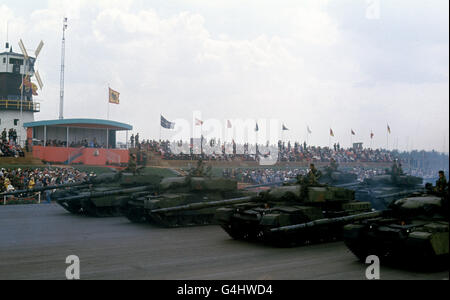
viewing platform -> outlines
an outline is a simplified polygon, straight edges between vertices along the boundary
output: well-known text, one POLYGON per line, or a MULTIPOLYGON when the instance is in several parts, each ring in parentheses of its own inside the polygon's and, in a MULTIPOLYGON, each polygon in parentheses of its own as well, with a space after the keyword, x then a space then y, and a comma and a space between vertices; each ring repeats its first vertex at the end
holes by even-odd
POLYGON ((30 112, 40 112, 40 103, 24 100, 25 101, 15 100, 0 100, 0 110, 20 111, 22 109, 23 111, 30 112))

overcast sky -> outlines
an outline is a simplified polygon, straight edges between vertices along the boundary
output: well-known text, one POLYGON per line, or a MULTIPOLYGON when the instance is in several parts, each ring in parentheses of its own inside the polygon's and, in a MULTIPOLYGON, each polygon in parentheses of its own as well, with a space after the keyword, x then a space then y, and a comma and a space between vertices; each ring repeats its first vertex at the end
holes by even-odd
MULTIPOLYGON (((66 51, 65 117, 107 118, 107 85, 121 93, 121 105, 110 105, 110 119, 131 124, 142 138, 160 138, 159 117, 161 113, 170 120, 186 119, 191 123, 193 111, 201 111, 203 120, 217 119, 223 122, 228 119, 278 119, 290 129, 283 137, 301 141, 306 140, 306 125, 312 129, 311 143, 328 146, 330 126, 336 135, 331 141, 347 146, 351 143, 351 128, 358 134, 352 139, 370 145, 370 132, 374 131, 373 147, 387 147, 387 123, 393 131, 389 138, 390 148, 449 151, 449 2, 445 0, 412 1, 388 0, 289 1, 241 0, 89 0, 52 0, 46 1, 2 0, 0 4, 0 39, 2 50, 6 37, 6 20, 9 20, 9 39, 15 51, 19 52, 18 41, 22 37, 28 49, 33 50, 42 38, 46 44, 36 64, 46 85, 38 98, 41 103, 41 112, 35 115, 37 120, 58 119, 62 18, 68 16, 66 51)), ((163 131, 163 138, 170 135, 163 131)))

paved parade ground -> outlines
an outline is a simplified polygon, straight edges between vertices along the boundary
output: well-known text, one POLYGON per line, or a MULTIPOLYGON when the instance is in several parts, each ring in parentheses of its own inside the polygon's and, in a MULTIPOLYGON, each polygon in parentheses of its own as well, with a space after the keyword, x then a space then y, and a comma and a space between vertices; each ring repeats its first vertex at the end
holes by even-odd
MULTIPOLYGON (((155 227, 145 224, 132 224, 124 217, 100 219, 71 215, 55 204, 21 206, 0 206, 0 279, 65 279, 66 257, 73 255, 80 257, 81 279, 150 279, 211 280, 242 279, 246 280, 311 279, 365 279, 366 266, 358 262, 341 242, 285 249, 276 248, 232 240, 219 226, 211 226, 191 228, 167 229, 155 227)), ((381 266, 381 279, 448 279, 449 271, 430 273, 413 272, 381 266)))

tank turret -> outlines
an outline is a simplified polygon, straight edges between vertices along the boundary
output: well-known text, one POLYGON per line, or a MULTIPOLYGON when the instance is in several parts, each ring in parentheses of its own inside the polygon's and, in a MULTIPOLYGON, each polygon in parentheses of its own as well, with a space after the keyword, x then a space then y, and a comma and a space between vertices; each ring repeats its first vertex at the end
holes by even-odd
POLYGON ((365 260, 368 255, 377 255, 382 262, 407 262, 416 266, 435 266, 444 264, 448 268, 449 240, 448 197, 448 191, 445 195, 433 193, 416 193, 393 202, 379 217, 356 221, 344 227, 344 240, 349 249, 361 260, 365 260))
POLYGON ((68 211, 74 214, 86 214, 90 216, 103 217, 117 216, 123 214, 120 208, 122 202, 135 197, 141 196, 157 189, 162 177, 154 175, 135 175, 124 173, 111 174, 98 176, 90 180, 86 184, 67 189, 62 189, 54 193, 52 197, 56 202, 68 211))
POLYGON ((245 190, 239 190, 237 181, 227 179, 211 177, 210 168, 205 168, 202 161, 199 161, 196 168, 191 169, 188 176, 182 177, 167 178, 163 179, 154 192, 146 195, 123 202, 122 210, 125 215, 130 221, 139 223, 145 221, 155 224, 167 227, 194 226, 197 225, 206 225, 214 223, 215 205, 210 205, 212 202, 243 197, 252 193, 245 190))

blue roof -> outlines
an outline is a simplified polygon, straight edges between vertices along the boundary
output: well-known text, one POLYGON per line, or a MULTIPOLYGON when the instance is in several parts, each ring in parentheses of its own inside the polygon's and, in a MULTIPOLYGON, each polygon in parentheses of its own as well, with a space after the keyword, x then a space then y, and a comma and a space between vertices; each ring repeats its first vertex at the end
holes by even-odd
POLYGON ((50 126, 75 127, 92 128, 98 128, 118 130, 133 130, 133 127, 130 125, 118 122, 108 120, 94 119, 64 119, 60 120, 53 120, 41 121, 25 123, 24 127, 31 128, 35 127, 50 126))

